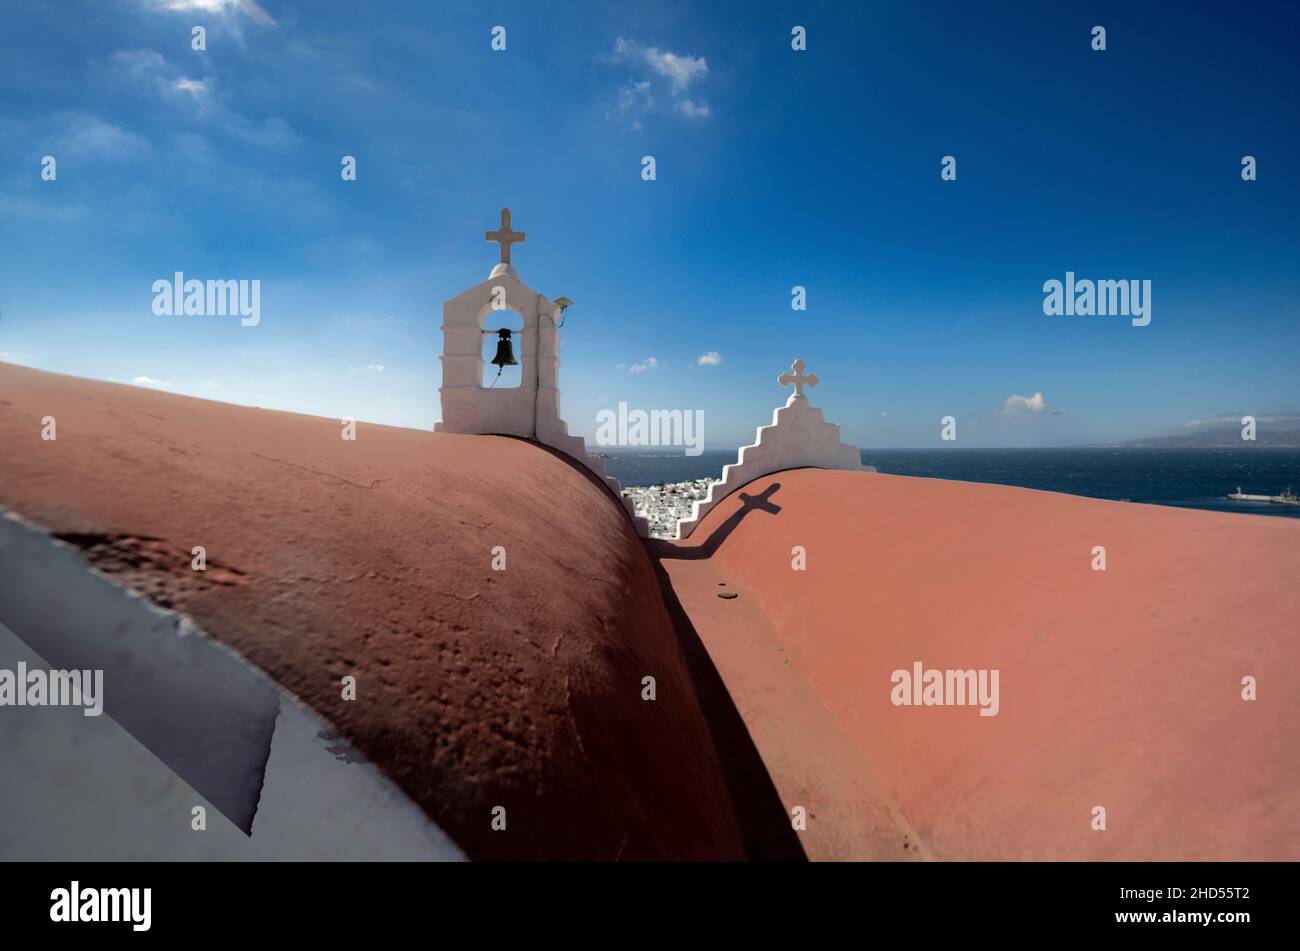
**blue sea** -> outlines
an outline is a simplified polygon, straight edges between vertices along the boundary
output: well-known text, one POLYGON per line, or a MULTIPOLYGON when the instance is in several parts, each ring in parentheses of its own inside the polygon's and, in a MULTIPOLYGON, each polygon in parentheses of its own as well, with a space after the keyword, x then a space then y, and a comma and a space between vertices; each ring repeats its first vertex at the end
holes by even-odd
MULTIPOLYGON (((1091 497, 1200 509, 1284 517, 1300 517, 1300 506, 1228 501, 1223 495, 1241 488, 1244 493, 1276 495, 1290 484, 1300 493, 1300 449, 1263 448, 1195 449, 1078 448, 1070 449, 953 449, 863 450, 863 462, 874 465, 883 473, 1017 486, 1091 497)), ((735 451, 709 450, 695 457, 664 450, 647 452, 608 451, 606 469, 626 486, 643 486, 720 476, 723 465, 736 461, 735 451)))

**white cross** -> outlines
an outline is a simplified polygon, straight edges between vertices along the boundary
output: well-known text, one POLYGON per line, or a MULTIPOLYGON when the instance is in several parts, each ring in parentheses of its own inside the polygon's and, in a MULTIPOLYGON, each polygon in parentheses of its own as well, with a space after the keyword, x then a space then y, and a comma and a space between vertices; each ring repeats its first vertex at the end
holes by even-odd
POLYGON ((501 211, 501 224, 499 230, 485 232, 485 240, 489 242, 495 242, 499 244, 501 253, 501 262, 509 264, 511 260, 511 244, 525 242, 525 233, 512 231, 511 226, 511 211, 505 207, 501 211))
POLYGON ((784 387, 794 383, 795 389, 796 398, 804 398, 803 389, 804 385, 815 386, 820 382, 816 374, 809 374, 805 376, 803 372, 806 366, 802 359, 796 359, 791 366, 794 371, 794 375, 784 371, 778 378, 778 383, 784 387))

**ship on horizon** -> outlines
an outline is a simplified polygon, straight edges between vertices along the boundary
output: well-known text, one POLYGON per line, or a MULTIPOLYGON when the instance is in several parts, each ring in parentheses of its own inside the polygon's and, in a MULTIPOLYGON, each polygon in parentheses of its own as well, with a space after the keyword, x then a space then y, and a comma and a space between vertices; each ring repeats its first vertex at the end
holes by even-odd
POLYGON ((1293 493, 1291 486, 1287 486, 1280 494, 1275 496, 1248 494, 1243 493, 1239 485, 1236 492, 1227 494, 1226 498, 1236 501, 1265 502, 1276 504, 1300 505, 1300 498, 1293 493))

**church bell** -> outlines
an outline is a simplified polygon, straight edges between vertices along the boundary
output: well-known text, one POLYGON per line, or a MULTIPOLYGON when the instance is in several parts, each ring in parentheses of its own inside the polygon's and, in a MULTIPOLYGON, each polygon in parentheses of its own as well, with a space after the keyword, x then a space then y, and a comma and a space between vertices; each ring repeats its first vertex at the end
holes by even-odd
POLYGON ((511 337, 511 330, 503 328, 498 331, 498 341, 496 354, 490 364, 500 367, 518 365, 513 352, 511 337))

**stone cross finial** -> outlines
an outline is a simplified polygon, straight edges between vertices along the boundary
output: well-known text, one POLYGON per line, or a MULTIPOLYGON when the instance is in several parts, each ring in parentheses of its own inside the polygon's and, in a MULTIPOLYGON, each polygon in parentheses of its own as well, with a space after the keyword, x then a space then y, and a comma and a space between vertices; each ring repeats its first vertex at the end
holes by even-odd
POLYGON ((778 383, 782 386, 788 386, 792 384, 795 386, 795 394, 797 398, 804 398, 803 389, 804 385, 815 386, 820 382, 815 374, 803 375, 806 365, 802 359, 796 359, 791 366, 795 373, 783 372, 778 378, 778 383))
POLYGON ((499 243, 501 255, 501 262, 507 264, 511 263, 511 244, 516 243, 523 243, 526 239, 525 233, 512 231, 511 226, 511 211, 504 207, 501 211, 501 224, 498 230, 485 232, 485 241, 499 243))

